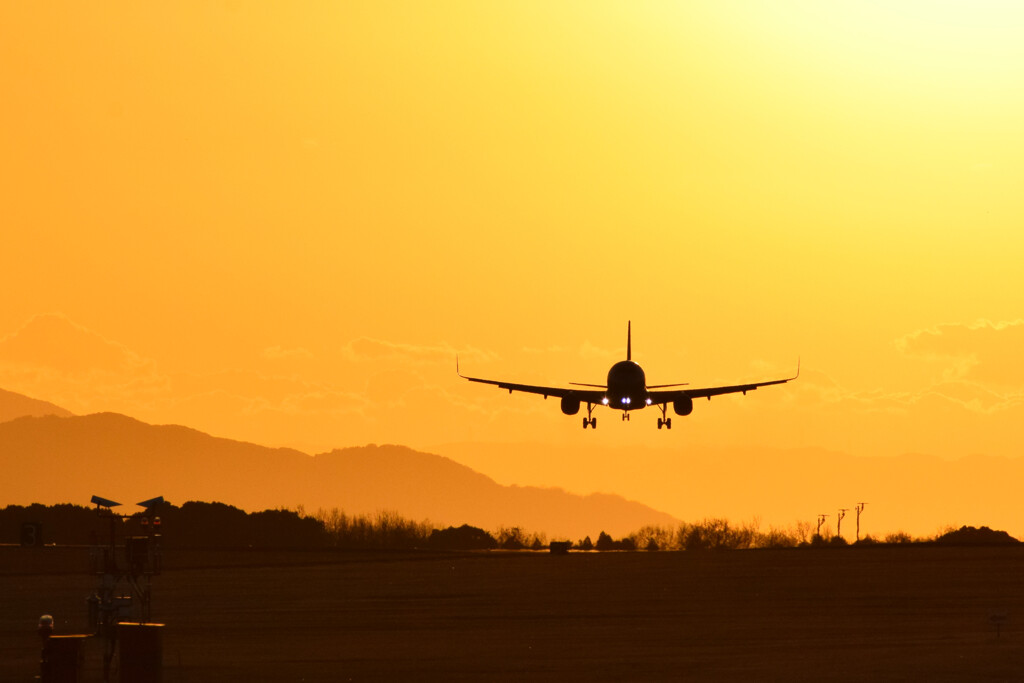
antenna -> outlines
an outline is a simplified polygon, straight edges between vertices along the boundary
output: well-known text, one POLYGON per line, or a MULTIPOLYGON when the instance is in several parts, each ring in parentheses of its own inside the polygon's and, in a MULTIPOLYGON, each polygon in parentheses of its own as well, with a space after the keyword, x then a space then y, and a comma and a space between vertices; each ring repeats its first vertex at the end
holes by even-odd
POLYGON ((841 536, 841 523, 842 519, 846 516, 846 512, 850 509, 839 509, 837 516, 837 536, 841 536))
POLYGON ((866 504, 865 502, 860 502, 855 506, 856 516, 856 539, 859 543, 860 537, 860 516, 863 511, 866 504))
POLYGON ((150 617, 152 576, 161 574, 162 557, 161 540, 161 520, 156 514, 164 501, 161 495, 136 504, 146 510, 132 514, 120 514, 113 511, 120 503, 94 495, 91 500, 99 517, 110 519, 109 547, 94 546, 91 553, 92 573, 99 577, 99 586, 87 599, 89 624, 103 641, 103 680, 110 680, 111 665, 117 642, 117 632, 122 623, 135 622, 133 612, 139 625, 148 623, 150 617), (125 536, 122 543, 118 543, 118 528, 124 529, 132 521, 138 522, 144 535, 125 536), (130 595, 118 595, 118 584, 123 581, 130 586, 130 595))
POLYGON ((627 326, 627 360, 631 360, 631 321, 628 321, 627 326))
POLYGON ((144 508, 148 511, 149 509, 164 503, 164 500, 162 496, 157 497, 153 498, 137 503, 137 505, 144 508))
POLYGON ((110 508, 116 507, 122 505, 119 503, 96 495, 92 495, 91 502, 99 507, 110 508))

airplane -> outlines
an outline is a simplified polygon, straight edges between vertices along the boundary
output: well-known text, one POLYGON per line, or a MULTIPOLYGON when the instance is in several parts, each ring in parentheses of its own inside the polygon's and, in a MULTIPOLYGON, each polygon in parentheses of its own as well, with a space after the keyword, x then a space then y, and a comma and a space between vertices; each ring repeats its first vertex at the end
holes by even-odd
POLYGON ((785 383, 797 379, 800 369, 798 361, 796 373, 793 377, 754 383, 702 388, 675 388, 688 386, 688 383, 647 385, 644 371, 631 357, 631 320, 627 324, 627 343, 626 360, 615 363, 608 372, 606 384, 587 384, 572 382, 568 384, 588 389, 576 389, 528 385, 466 376, 459 369, 457 357, 457 375, 469 381, 494 385, 508 390, 510 394, 514 391, 559 397, 561 401, 561 411, 568 416, 578 414, 582 404, 586 404, 587 416, 583 418, 583 428, 597 428, 597 418, 592 416, 593 409, 600 405, 623 411, 622 420, 629 421, 631 411, 657 405, 663 415, 657 421, 657 429, 672 429, 672 419, 666 415, 669 403, 677 416, 688 416, 693 410, 693 398, 705 398, 732 393, 746 393, 760 387, 785 383))

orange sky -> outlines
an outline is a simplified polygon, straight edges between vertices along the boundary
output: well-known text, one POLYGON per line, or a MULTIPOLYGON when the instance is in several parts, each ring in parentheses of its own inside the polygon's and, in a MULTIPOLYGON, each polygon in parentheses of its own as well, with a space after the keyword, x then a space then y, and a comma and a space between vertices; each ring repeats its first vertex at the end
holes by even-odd
MULTIPOLYGON (((818 446, 858 455, 1018 456, 1024 405, 1021 188, 1024 177, 1024 10, 1009 2, 738 3, 716 2, 319 3, 5 3, 0 9, 0 194, 4 238, 0 258, 0 387, 58 403, 74 412, 119 411, 154 423, 183 423, 217 435, 315 451, 376 441, 430 448, 461 441, 658 446, 693 448, 818 446), (786 375, 802 357, 803 375, 793 384, 701 403, 669 433, 655 429, 655 411, 636 413, 629 424, 605 410, 594 433, 559 412, 556 402, 458 381, 453 357, 474 375, 538 383, 603 382, 609 365, 624 356, 626 320, 634 321, 633 351, 652 383, 742 381, 786 375)), ((537 468, 521 472, 522 484, 546 479, 537 468)))

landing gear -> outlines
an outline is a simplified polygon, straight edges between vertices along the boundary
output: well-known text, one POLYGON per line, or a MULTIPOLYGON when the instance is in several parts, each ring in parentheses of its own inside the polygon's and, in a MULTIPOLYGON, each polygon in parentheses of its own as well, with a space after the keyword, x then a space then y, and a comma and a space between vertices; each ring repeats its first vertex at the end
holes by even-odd
POLYGON ((630 420, 630 416, 628 412, 624 411, 622 416, 622 420, 624 421, 628 421, 630 420))
POLYGON ((594 405, 588 402, 587 407, 587 417, 583 417, 583 428, 586 429, 589 425, 592 429, 596 429, 596 418, 591 416, 594 405))
POLYGON ((661 404, 659 406, 662 412, 662 417, 658 418, 657 425, 659 431, 663 426, 667 429, 671 429, 672 424, 672 420, 666 416, 668 404, 667 403, 661 404))

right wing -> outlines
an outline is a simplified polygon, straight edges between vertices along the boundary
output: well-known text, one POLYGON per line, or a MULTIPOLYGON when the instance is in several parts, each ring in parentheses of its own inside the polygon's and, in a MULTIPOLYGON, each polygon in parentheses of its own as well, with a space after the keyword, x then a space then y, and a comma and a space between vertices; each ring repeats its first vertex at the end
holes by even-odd
POLYGON ((690 389, 680 389, 664 391, 650 391, 648 394, 653 404, 662 404, 684 398, 705 398, 709 399, 713 396, 735 393, 746 393, 761 387, 786 383, 798 378, 800 373, 800 365, 799 360, 795 375, 787 378, 747 384, 690 389))

